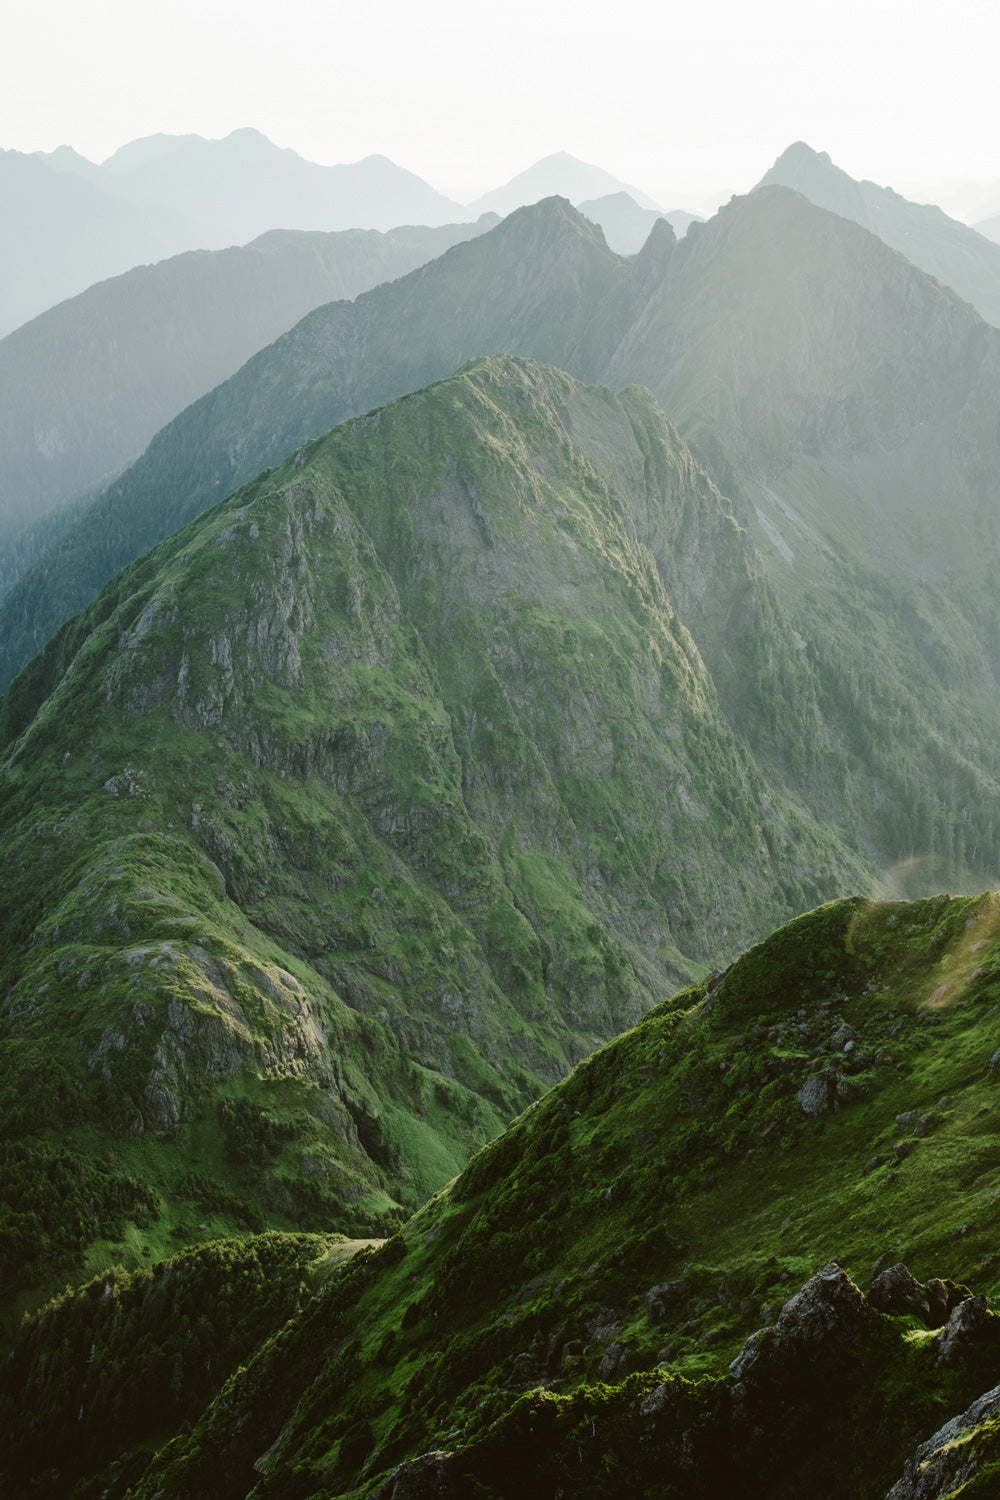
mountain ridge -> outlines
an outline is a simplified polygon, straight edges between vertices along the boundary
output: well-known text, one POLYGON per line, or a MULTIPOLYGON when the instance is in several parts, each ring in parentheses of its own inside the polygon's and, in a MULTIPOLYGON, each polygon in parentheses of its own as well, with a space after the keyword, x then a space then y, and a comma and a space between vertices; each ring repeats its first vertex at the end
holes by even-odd
MULTIPOLYGON (((972 309, 860 227, 817 208, 787 188, 770 187, 735 203, 678 242, 664 222, 632 261, 613 255, 600 232, 561 199, 519 211, 493 230, 386 288, 317 311, 160 434, 142 460, 0 605, 9 671, 45 641, 56 621, 33 601, 52 598, 56 577, 65 612, 84 603, 83 565, 93 568, 94 583, 264 465, 351 412, 446 374, 476 349, 525 350, 596 380, 647 385, 676 422, 757 543, 773 594, 798 642, 778 674, 756 655, 753 629, 737 630, 724 579, 718 599, 673 580, 732 727, 819 815, 849 819, 857 847, 891 865, 929 852, 988 874, 1000 851, 990 807, 1000 773, 990 704, 998 671, 996 607, 989 562, 997 547, 993 500, 1000 457, 990 415, 1000 377, 998 336, 972 309), (885 712, 908 729, 898 754, 884 734, 885 712), (973 827, 961 810, 972 795, 985 809, 973 827), (826 600, 822 621, 812 608, 817 586, 826 600)), ((64 665, 69 634, 48 659, 64 665)))
POLYGON ((798 141, 784 151, 757 186, 777 185, 789 186, 819 206, 862 225, 975 306, 981 315, 994 326, 1000 324, 1000 250, 979 226, 970 227, 948 216, 938 206, 915 204, 891 190, 867 180, 857 181, 833 163, 826 152, 818 152, 798 141))
POLYGON ((389 1240, 331 1268, 329 1242, 268 1236, 259 1245, 278 1282, 272 1299, 252 1278, 256 1249, 220 1243, 65 1294, 25 1324, 0 1386, 13 1437, 4 1455, 17 1500, 41 1479, 96 1478, 118 1496, 292 1500, 305 1494, 425 1497, 585 1486, 601 1499, 669 1487, 679 1500, 729 1489, 774 1500, 813 1493, 825 1500, 944 1500, 957 1482, 987 1495, 997 1467, 995 1422, 1000 1319, 989 1308, 999 1275, 989 1212, 997 1188, 989 1059, 995 1044, 1000 919, 996 893, 907 903, 841 900, 799 917, 717 974, 665 1001, 531 1106, 389 1240), (248 1283, 267 1325, 240 1369, 206 1372, 204 1306, 222 1303, 226 1351, 252 1349, 252 1331, 226 1286, 248 1283), (139 1355, 108 1361, 172 1303, 179 1326, 139 1355), (309 1277, 286 1324, 271 1334, 277 1310, 303 1269, 309 1277), (75 1444, 64 1439, 82 1398, 93 1419, 75 1444), (118 1437, 126 1412, 133 1445, 125 1458, 118 1437))
POLYGON ((274 230, 247 245, 222 251, 194 251, 95 285, 0 340, 0 550, 8 555, 0 572, 0 590, 26 569, 29 549, 14 555, 16 530, 40 522, 45 512, 87 493, 136 456, 160 428, 181 409, 223 379, 312 308, 337 296, 348 300, 381 281, 390 280, 488 226, 426 228, 401 227, 384 235, 374 230, 323 233, 274 230))

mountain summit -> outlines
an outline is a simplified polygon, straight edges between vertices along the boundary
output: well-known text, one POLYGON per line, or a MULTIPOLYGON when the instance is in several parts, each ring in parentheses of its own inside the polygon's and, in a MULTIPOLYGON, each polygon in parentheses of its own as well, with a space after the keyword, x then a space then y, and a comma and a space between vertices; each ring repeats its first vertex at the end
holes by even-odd
POLYGON ((486 211, 493 211, 505 215, 516 209, 555 195, 565 197, 574 203, 625 192, 639 206, 646 209, 658 209, 659 205, 646 194, 615 177, 603 169, 583 162, 564 151, 543 158, 502 186, 490 191, 470 205, 467 211, 476 214, 486 211))
POLYGON ((856 181, 834 164, 826 152, 817 152, 801 141, 787 148, 757 186, 780 185, 792 188, 818 206, 863 225, 928 273, 950 286, 978 309, 981 315, 995 325, 1000 325, 1000 245, 931 205, 918 205, 870 181, 856 181))

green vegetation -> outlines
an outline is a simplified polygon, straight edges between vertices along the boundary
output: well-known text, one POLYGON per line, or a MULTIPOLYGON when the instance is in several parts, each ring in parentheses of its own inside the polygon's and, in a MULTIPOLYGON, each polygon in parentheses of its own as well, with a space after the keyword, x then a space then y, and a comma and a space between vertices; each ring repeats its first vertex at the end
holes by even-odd
POLYGON ((8 1318, 72 1278, 210 1237, 266 1228, 388 1235, 549 1083, 675 988, 812 899, 874 877, 837 834, 763 776, 722 716, 710 678, 664 589, 645 513, 665 486, 738 549, 729 511, 642 391, 618 399, 527 361, 492 359, 331 434, 213 510, 124 572, 16 683, 3 703, 0 924, 0 1124, 17 1164, 7 1201, 13 1284, 8 1318), (58 1224, 27 1184, 52 1159, 71 1209, 58 1224))
MULTIPOLYGON (((678 1496, 717 1492, 737 1480, 750 1496, 882 1497, 918 1444, 1000 1378, 1000 1339, 990 1318, 945 1358, 941 1334, 910 1314, 877 1313, 830 1263, 834 1260, 864 1288, 878 1271, 904 1260, 919 1280, 948 1275, 955 1299, 1000 1292, 991 1210, 1000 1186, 992 1073, 1000 998, 1000 896, 901 903, 836 902, 796 920, 718 974, 653 1009, 636 1028, 587 1060, 484 1150, 380 1249, 367 1249, 311 1288, 287 1326, 262 1328, 255 1353, 218 1394, 182 1432, 183 1411, 167 1406, 162 1429, 136 1440, 160 1450, 133 1495, 223 1493, 273 1500, 372 1492, 393 1467, 439 1449, 426 1480, 456 1485, 454 1492, 515 1496, 528 1482, 577 1487, 585 1474, 599 1496, 656 1493, 666 1471, 678 1496), (804 1296, 778 1309, 811 1276, 804 1296)), ((129 1378, 129 1342, 157 1288, 184 1284, 185 1257, 122 1284, 122 1320, 111 1333, 102 1278, 26 1322, 1 1400, 35 1379, 58 1345, 45 1421, 67 1426, 93 1345, 98 1364, 111 1337, 121 1338, 121 1363, 107 1362, 107 1402, 129 1378)), ((233 1247, 185 1253, 206 1286, 233 1276, 233 1247)), ((989 1474, 992 1427, 986 1422, 962 1439, 989 1474)), ((315 1242, 269 1238, 277 1254, 317 1255, 315 1242)), ((237 1340, 246 1333, 237 1295, 221 1314, 237 1340)), ((168 1343, 148 1379, 164 1379, 176 1350, 168 1343)), ((72 1472, 111 1463, 106 1444, 72 1472)))
POLYGON ((131 1273, 116 1265, 74 1293, 68 1289, 24 1323, 13 1358, 7 1363, 0 1403, 0 1422, 6 1435, 3 1469, 14 1478, 11 1496, 36 1492, 91 1494, 86 1476, 103 1475, 115 1495, 121 1494, 165 1437, 196 1417, 226 1379, 271 1331, 281 1326, 322 1281, 337 1250, 336 1237, 268 1234, 239 1241, 216 1241, 131 1273), (22 1492, 21 1480, 31 1474, 35 1482, 22 1492))

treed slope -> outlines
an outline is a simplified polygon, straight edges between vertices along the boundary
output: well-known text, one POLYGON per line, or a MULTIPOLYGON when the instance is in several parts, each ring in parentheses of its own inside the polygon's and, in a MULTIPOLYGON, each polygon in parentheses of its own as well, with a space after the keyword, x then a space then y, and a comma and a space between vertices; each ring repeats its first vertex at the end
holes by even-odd
POLYGON ((926 272, 952 288, 975 307, 988 322, 1000 325, 1000 247, 985 233, 949 217, 938 206, 911 202, 888 187, 881 187, 868 180, 857 181, 833 163, 826 152, 817 152, 801 141, 787 148, 760 181, 759 187, 777 185, 793 189, 820 207, 861 224, 926 272))
MULTIPOLYGON (((918 1446, 1000 1377, 1000 1336, 980 1294, 996 1295, 1000 1278, 992 1215, 998 1186, 994 1068, 1000 988, 1000 898, 995 895, 910 903, 835 902, 796 920, 710 980, 680 993, 578 1068, 483 1151, 384 1247, 349 1263, 228 1384, 198 1422, 161 1452, 134 1497, 284 1500, 357 1494, 432 1496, 554 1494, 700 1496, 733 1491, 776 1500, 814 1494, 828 1500, 876 1500, 916 1461, 918 1446)), ((5 1392, 9 1410, 44 1408, 53 1431, 71 1410, 66 1395, 47 1402, 45 1354, 63 1337, 66 1311, 55 1308, 25 1329, 5 1392)), ((77 1345, 53 1360, 52 1395, 83 1379, 88 1340, 103 1351, 107 1323, 83 1294, 77 1298, 77 1345)), ((127 1358, 103 1399, 130 1379, 127 1358)))
POLYGON ((588 380, 600 376, 605 348, 619 337, 621 292, 642 276, 609 250, 600 231, 560 199, 512 215, 488 233, 397 281, 356 298, 319 309, 161 431, 141 459, 118 480, 0 604, 0 689, 117 570, 269 464, 281 463, 297 446, 360 411, 447 376, 471 358, 495 352, 527 353, 588 380))
POLYGON ((165 423, 316 306, 335 298, 350 299, 380 282, 393 279, 497 222, 493 220, 434 229, 402 227, 387 234, 365 229, 333 233, 273 231, 248 245, 213 252, 195 251, 105 281, 41 315, 0 342, 0 590, 9 586, 33 557, 12 545, 17 531, 132 461, 165 423))
POLYGON ((760 619, 759 651, 781 658, 793 650, 762 607, 743 534, 646 393, 594 391, 536 364, 497 358, 340 428, 260 478, 125 571, 16 683, 4 702, 6 754, 0 786, 4 1182, 13 1193, 3 1220, 4 1274, 31 1287, 61 1266, 194 1234, 195 1215, 217 1232, 256 1222, 366 1234, 392 1227, 524 1102, 690 974, 818 897, 872 878, 838 833, 761 775, 722 717, 712 681, 664 586, 664 576, 726 565, 746 611, 760 619), (41 1171, 66 1179, 59 1193, 37 1187, 41 1171))
POLYGON ((337 1266, 360 1246, 335 1236, 270 1233, 206 1243, 129 1272, 119 1265, 108 1268, 75 1293, 67 1288, 20 1330, 17 1360, 5 1362, 5 1387, 0 1393, 0 1420, 8 1442, 2 1468, 5 1495, 11 1500, 30 1475, 29 1492, 69 1495, 78 1479, 97 1474, 118 1494, 143 1473, 152 1451, 183 1423, 195 1419, 229 1376, 301 1307, 337 1266))

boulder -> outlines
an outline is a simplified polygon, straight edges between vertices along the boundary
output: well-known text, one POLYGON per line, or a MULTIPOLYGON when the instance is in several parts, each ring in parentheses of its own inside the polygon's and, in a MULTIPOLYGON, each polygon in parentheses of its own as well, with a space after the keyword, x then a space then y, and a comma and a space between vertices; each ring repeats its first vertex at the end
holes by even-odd
POLYGON ((822 1355, 824 1359, 834 1350, 876 1330, 880 1319, 856 1285, 836 1262, 830 1262, 784 1304, 775 1324, 752 1335, 730 1367, 734 1410, 739 1414, 758 1404, 758 1398, 766 1395, 770 1377, 770 1367, 787 1366, 790 1357, 822 1355))
POLYGON ((936 1361, 940 1366, 953 1366, 961 1364, 966 1353, 971 1345, 1000 1344, 1000 1318, 988 1310, 985 1297, 979 1294, 964 1299, 953 1308, 938 1338, 936 1361))
POLYGON ((828 1115, 836 1108, 836 1090, 830 1078, 822 1073, 815 1073, 810 1075, 796 1096, 800 1106, 805 1114, 816 1118, 828 1115))
POLYGON ((608 1382, 615 1382, 623 1380, 630 1370, 631 1364, 629 1352, 626 1346, 619 1342, 614 1342, 608 1346, 597 1367, 597 1375, 600 1380, 608 1382))
POLYGON ((928 1328, 942 1328, 953 1310, 972 1296, 967 1287, 939 1278, 931 1278, 924 1285, 914 1278, 905 1265, 900 1263, 881 1272, 873 1281, 868 1293, 868 1302, 880 1312, 887 1314, 909 1314, 919 1317, 928 1328))
POLYGON ((648 1321, 652 1325, 663 1321, 670 1306, 689 1296, 692 1289, 689 1282, 685 1280, 676 1280, 657 1284, 650 1288, 645 1295, 645 1304, 648 1321))

